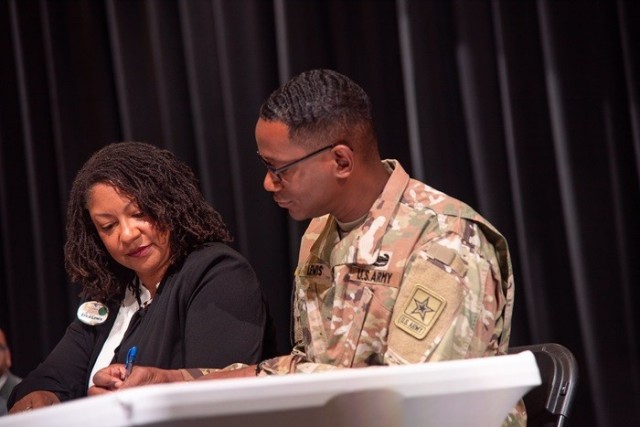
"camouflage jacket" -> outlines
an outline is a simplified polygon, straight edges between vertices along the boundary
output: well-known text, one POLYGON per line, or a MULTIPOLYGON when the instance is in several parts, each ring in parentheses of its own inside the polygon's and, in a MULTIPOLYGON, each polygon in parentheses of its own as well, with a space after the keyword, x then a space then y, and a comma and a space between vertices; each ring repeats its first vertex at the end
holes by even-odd
MULTIPOLYGON (((506 240, 487 221, 467 205, 411 178, 396 161, 384 161, 392 173, 383 191, 372 207, 363 224, 340 239, 335 218, 326 216, 312 220, 302 239, 295 288, 294 320, 296 343, 293 354, 265 361, 260 365, 265 374, 280 374, 329 370, 341 368, 418 363, 506 354, 509 340, 514 294, 513 274, 506 240)), ((518 425, 526 418, 521 407, 510 424, 518 425)))

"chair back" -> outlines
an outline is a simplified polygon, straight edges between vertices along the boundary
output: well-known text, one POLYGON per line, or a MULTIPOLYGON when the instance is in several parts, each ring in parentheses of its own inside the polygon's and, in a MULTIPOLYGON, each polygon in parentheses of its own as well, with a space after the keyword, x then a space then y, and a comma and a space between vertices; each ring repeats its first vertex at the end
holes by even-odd
POLYGON ((513 354, 529 350, 534 354, 541 376, 542 384, 528 392, 523 398, 528 416, 528 426, 553 426, 562 427, 567 420, 575 395, 578 378, 578 369, 577 362, 571 351, 562 345, 554 343, 544 343, 510 348, 508 353, 513 354))

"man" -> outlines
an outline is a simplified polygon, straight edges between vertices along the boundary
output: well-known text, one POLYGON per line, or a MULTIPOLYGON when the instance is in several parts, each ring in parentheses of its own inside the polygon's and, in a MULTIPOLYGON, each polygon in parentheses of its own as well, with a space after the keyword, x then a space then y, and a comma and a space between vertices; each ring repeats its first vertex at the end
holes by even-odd
POLYGON ((21 380, 21 378, 15 375, 10 372, 11 364, 11 353, 4 333, 2 329, 0 329, 0 414, 6 413, 6 403, 15 385, 17 385, 21 380))
MULTIPOLYGON (((509 340, 514 291, 510 257, 505 239, 484 219, 468 206, 410 177, 396 160, 381 160, 373 125, 370 101, 364 90, 345 76, 331 70, 312 70, 299 75, 274 92, 262 106, 255 130, 258 153, 268 170, 262 185, 273 194, 275 202, 297 220, 313 218, 303 237, 295 277, 295 346, 291 354, 263 361, 259 366, 213 372, 193 370, 165 377, 164 382, 195 377, 216 379, 243 376, 313 372, 376 365, 393 365, 490 356, 506 354, 509 340)), ((520 404, 504 423, 511 425, 526 425, 526 416, 520 404)), ((161 375, 155 371, 140 383, 157 381, 161 375)), ((114 379, 108 376, 103 382, 107 384, 114 379)))
POLYGON ((397 161, 380 161, 368 97, 360 87, 343 75, 327 70, 315 70, 299 75, 273 94, 262 107, 256 129, 256 138, 260 155, 269 170, 263 182, 266 190, 274 193, 274 200, 297 220, 314 218, 303 237, 296 277, 296 315, 302 334, 297 337, 299 353, 292 354, 290 363, 265 362, 262 367, 273 373, 302 369, 298 365, 314 364, 313 369, 411 363, 505 354, 508 346, 513 298, 513 279, 506 241, 490 224, 465 204, 410 178, 397 161))
MULTIPOLYGON (((255 131, 259 154, 268 170, 264 180, 264 188, 273 194, 274 200, 296 220, 313 218, 303 237, 296 272, 295 307, 296 345, 291 355, 265 361, 259 369, 271 375, 374 365, 393 365, 506 354, 510 334, 514 289, 510 257, 505 239, 484 219, 465 204, 409 177, 397 161, 381 161, 374 129, 369 98, 361 88, 347 77, 331 70, 312 70, 299 75, 272 94, 262 107, 255 131)), ((518 425, 527 419, 523 411, 514 411, 507 423, 518 425)))

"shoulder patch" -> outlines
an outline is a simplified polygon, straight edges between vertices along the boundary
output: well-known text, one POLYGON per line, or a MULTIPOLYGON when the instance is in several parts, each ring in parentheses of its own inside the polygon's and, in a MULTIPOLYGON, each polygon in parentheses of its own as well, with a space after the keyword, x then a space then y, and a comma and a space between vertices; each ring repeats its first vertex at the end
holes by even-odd
POLYGON ((423 339, 436 322, 438 318, 442 313, 446 305, 446 300, 434 292, 419 285, 414 288, 413 293, 407 301, 400 315, 396 317, 394 323, 399 328, 418 339, 423 339))
POLYGON ((464 297, 464 288, 458 275, 449 268, 436 263, 434 259, 414 259, 400 288, 394 308, 393 319, 389 326, 387 356, 392 356, 403 363, 421 363, 429 359, 431 354, 454 324, 461 308, 464 297))

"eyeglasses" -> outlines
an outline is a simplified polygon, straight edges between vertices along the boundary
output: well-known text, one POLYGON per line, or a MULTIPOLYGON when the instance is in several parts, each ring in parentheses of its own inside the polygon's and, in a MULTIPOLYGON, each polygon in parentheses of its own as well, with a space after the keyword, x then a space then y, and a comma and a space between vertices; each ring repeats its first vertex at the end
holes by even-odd
POLYGON ((304 161, 326 150, 334 148, 338 144, 331 144, 326 146, 312 152, 298 159, 284 165, 278 168, 275 168, 266 160, 261 156, 259 150, 257 153, 260 158, 268 170, 278 180, 275 182, 279 182, 283 181, 281 174, 292 167, 299 163, 304 161))

